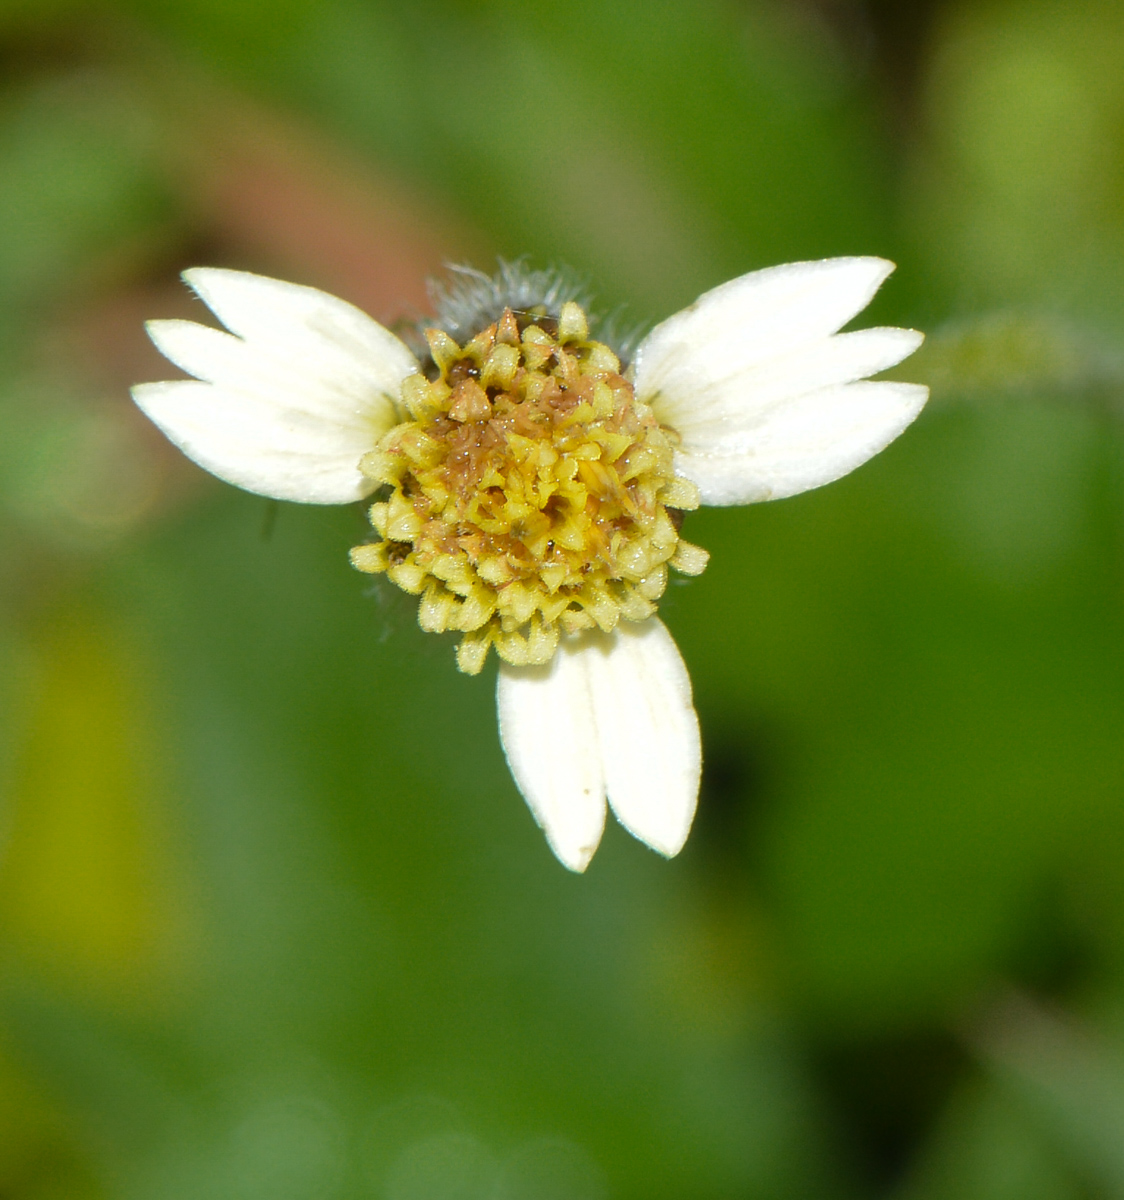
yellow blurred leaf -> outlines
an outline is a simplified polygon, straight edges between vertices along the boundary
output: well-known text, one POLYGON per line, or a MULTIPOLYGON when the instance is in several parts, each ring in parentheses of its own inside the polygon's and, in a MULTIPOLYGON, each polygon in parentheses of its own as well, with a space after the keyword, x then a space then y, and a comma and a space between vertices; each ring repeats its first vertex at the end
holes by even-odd
POLYGON ((22 746, 18 750, 8 836, 0 869, 0 920, 13 941, 54 972, 118 992, 154 977, 158 966, 182 948, 184 920, 160 820, 159 740, 131 648, 90 608, 71 608, 60 613, 46 627, 39 646, 41 670, 31 686, 22 746))

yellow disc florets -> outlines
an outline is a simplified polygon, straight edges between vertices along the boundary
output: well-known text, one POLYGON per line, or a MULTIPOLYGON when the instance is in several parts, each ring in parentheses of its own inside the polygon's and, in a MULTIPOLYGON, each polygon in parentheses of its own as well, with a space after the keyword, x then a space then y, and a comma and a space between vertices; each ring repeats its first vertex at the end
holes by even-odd
POLYGON ((385 574, 408 593, 420 594, 419 621, 424 630, 462 632, 456 658, 462 671, 477 673, 493 643, 502 658, 515 665, 546 664, 564 633, 597 627, 608 632, 622 619, 640 622, 651 615, 667 584, 668 564, 690 575, 703 571, 708 555, 677 536, 683 510, 699 506, 696 486, 673 473, 671 437, 635 395, 611 349, 591 339, 582 307, 568 301, 555 319, 541 310, 517 317, 511 308, 462 347, 441 329, 426 330, 437 378, 415 373, 403 383, 402 404, 409 419, 391 429, 360 465, 365 474, 390 491, 370 507, 370 520, 382 540, 353 549, 352 560, 361 571, 385 574))

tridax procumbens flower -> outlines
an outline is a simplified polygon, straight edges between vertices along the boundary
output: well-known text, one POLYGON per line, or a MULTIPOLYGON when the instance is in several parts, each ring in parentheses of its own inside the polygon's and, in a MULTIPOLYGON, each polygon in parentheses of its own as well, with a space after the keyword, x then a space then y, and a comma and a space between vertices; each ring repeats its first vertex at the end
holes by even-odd
POLYGON ((608 804, 633 835, 668 857, 680 851, 693 820, 702 759, 687 669, 655 610, 671 570, 700 574, 708 554, 679 537, 684 513, 702 504, 729 505, 785 497, 837 479, 880 451, 914 419, 928 396, 924 386, 867 379, 915 351, 923 335, 895 327, 838 333, 869 301, 894 266, 878 258, 839 258, 770 268, 722 284, 655 328, 629 357, 593 335, 584 301, 563 276, 507 265, 493 278, 462 269, 434 296, 437 313, 418 352, 353 306, 315 289, 225 269, 192 269, 184 278, 231 333, 180 320, 150 321, 148 331, 165 356, 196 379, 138 385, 136 403, 189 457, 228 482, 276 499, 333 504, 368 498, 376 539, 351 551, 354 565, 418 596, 422 629, 458 632, 457 666, 475 675, 494 646, 499 657, 498 704, 501 739, 514 779, 561 862, 582 871, 599 845, 608 804))

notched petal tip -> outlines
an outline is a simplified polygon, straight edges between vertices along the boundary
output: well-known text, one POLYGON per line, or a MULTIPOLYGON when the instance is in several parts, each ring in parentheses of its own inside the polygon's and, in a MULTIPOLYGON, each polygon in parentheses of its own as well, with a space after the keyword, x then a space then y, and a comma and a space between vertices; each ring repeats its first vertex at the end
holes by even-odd
POLYGON ((847 285, 855 289, 856 299, 865 292, 865 298, 857 312, 866 306, 888 278, 897 268, 897 264, 890 260, 879 256, 837 256, 828 258, 789 265, 812 277, 820 274, 826 283, 830 279, 841 285, 847 285))
POLYGON ((855 255, 830 257, 818 261, 826 265, 851 266, 858 269, 869 271, 872 278, 877 278, 879 284, 897 269, 896 263, 881 256, 869 255, 855 255))
MULTIPOLYGON (((682 850, 686 843, 690 832, 691 824, 688 824, 680 836, 674 839, 668 840, 649 834, 643 837, 639 832, 630 829, 634 836, 650 849, 669 860, 677 856, 682 850)), ((693 825, 693 812, 691 822, 693 825)))
MULTIPOLYGON (((917 351, 927 338, 924 332, 910 327, 897 327, 879 326, 860 331, 870 336, 881 336, 886 344, 895 343, 894 352, 897 357, 892 365, 904 360, 917 351)), ((880 367, 868 373, 873 377, 887 367, 880 367)), ((843 334, 842 337, 855 336, 850 334, 843 334)))
POLYGON ((271 332, 286 337, 307 328, 310 308, 314 311, 319 301, 337 310, 347 310, 370 320, 346 302, 312 287, 236 269, 213 267, 193 267, 182 271, 181 277, 191 290, 231 332, 250 340, 271 339, 271 332))
POLYGON ((200 299, 209 304, 207 295, 217 288, 221 288, 224 283, 233 284, 244 282, 253 284, 262 282, 275 283, 283 287, 283 281, 272 280, 268 277, 231 268, 207 267, 191 267, 182 271, 180 277, 200 299))
POLYGON ((551 834, 549 830, 544 827, 544 832, 548 845, 560 863, 570 871, 576 874, 584 874, 588 867, 599 845, 600 837, 595 841, 576 846, 559 843, 551 834))
POLYGON ((284 282, 270 279, 253 273, 227 268, 205 267, 193 267, 182 271, 180 276, 191 292, 217 316, 227 328, 233 331, 233 327, 223 315, 223 297, 237 294, 242 291, 264 285, 275 285, 277 291, 283 293, 287 286, 284 282))

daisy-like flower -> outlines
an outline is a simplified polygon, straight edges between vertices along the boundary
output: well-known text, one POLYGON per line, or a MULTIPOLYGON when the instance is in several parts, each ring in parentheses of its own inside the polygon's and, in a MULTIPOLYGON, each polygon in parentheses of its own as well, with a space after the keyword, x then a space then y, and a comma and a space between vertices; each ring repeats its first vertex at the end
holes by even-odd
POLYGON ((687 668, 655 609, 672 570, 697 576, 709 556, 679 536, 685 512, 703 504, 732 505, 790 496, 843 476, 886 446, 915 418, 928 396, 925 386, 868 379, 914 352, 923 335, 895 327, 838 333, 869 302, 894 265, 881 259, 856 257, 791 264, 751 273, 717 287, 653 329, 625 363, 621 352, 593 336, 583 300, 562 276, 505 265, 495 279, 463 269, 435 296, 437 313, 419 353, 352 305, 315 289, 226 269, 192 269, 183 277, 230 333, 182 320, 151 321, 147 328, 158 349, 193 378, 134 387, 136 403, 190 458, 224 480, 266 497, 336 505, 368 498, 375 539, 352 550, 353 564, 419 596, 419 623, 424 630, 458 632, 457 666, 475 675, 494 646, 500 660, 497 698, 501 741, 515 781, 558 858, 574 871, 584 871, 601 838, 608 804, 629 832, 667 857, 682 849, 696 808, 702 757, 687 668))

